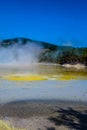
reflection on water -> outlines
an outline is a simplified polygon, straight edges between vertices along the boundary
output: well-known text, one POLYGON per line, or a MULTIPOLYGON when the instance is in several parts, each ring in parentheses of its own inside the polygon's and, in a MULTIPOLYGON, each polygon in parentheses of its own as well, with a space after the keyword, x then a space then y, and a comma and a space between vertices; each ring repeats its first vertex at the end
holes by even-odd
POLYGON ((56 65, 32 65, 32 68, 31 66, 27 67, 21 67, 23 68, 18 67, 12 68, 11 67, 5 68, 0 69, 0 103, 4 102, 8 102, 18 100, 23 100, 42 99, 53 99, 68 100, 87 101, 87 70, 78 70, 68 69, 62 68, 56 65), (40 81, 35 81, 38 80, 40 81), (34 79, 34 83, 33 81, 34 79))

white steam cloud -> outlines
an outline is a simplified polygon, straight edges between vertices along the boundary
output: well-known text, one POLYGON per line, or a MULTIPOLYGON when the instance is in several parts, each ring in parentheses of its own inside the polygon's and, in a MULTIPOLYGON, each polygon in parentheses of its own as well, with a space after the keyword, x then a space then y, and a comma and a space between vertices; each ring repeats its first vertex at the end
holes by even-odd
POLYGON ((35 63, 39 62, 38 61, 38 58, 41 52, 42 48, 42 46, 38 45, 34 44, 36 43, 29 43, 31 42, 28 43, 24 45, 22 45, 18 43, 15 45, 7 47, 6 48, 2 47, 0 49, 0 65, 29 65, 35 63))

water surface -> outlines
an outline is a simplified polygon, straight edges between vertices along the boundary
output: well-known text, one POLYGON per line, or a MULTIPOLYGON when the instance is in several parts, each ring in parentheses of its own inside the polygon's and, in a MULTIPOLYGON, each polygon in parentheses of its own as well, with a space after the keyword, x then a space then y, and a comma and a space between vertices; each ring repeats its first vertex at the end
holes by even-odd
POLYGON ((78 70, 68 69, 62 68, 56 65, 36 65, 34 66, 30 66, 21 68, 19 67, 9 67, 1 68, 0 71, 0 103, 4 103, 13 101, 24 100, 30 100, 34 99, 36 100, 40 99, 44 100, 53 99, 62 100, 83 101, 87 102, 87 70, 78 70), (22 77, 22 79, 26 77, 26 75, 29 76, 32 74, 33 75, 45 76, 48 78, 45 80, 38 80, 40 81, 35 80, 35 79, 31 81, 27 80, 13 80, 8 78, 4 78, 2 77, 7 77, 15 75, 18 78, 22 77))

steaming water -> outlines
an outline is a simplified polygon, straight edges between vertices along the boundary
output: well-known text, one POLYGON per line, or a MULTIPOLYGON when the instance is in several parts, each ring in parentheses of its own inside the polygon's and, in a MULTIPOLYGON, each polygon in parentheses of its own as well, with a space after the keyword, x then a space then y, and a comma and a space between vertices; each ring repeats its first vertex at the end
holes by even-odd
POLYGON ((18 43, 19 44, 13 45, 15 46, 10 46, 6 48, 0 48, 0 103, 4 103, 8 102, 21 100, 44 99, 57 99, 68 100, 87 101, 87 70, 76 72, 78 71, 73 71, 71 70, 69 71, 56 65, 48 64, 38 64, 38 57, 39 55, 42 51, 43 47, 39 45, 39 46, 34 43, 29 43, 25 45, 24 46, 18 43), (38 75, 40 81, 35 81, 35 77, 36 79, 38 75), (29 79, 29 77, 31 74, 36 76, 29 79), (30 79, 33 79, 31 82, 30 79), (19 81, 16 80, 18 79, 19 81), (22 80, 25 79, 24 81, 22 80), (45 75, 45 79, 44 77, 45 75))
POLYGON ((0 103, 4 103, 13 101, 26 100, 30 100, 34 99, 36 100, 41 99, 45 100, 50 99, 68 100, 79 101, 86 101, 87 103, 87 78, 86 71, 78 72, 76 70, 76 72, 69 70, 71 71, 66 71, 65 69, 60 67, 56 65, 41 65, 37 64, 35 65, 24 67, 1 67, 0 72, 0 103), (28 74, 37 74, 42 75, 42 74, 50 77, 49 79, 50 80, 32 81, 22 81, 10 80, 2 78, 4 76, 9 75, 13 75, 11 74, 15 75, 18 74, 26 76, 28 74), (70 74, 77 76, 79 76, 81 77, 77 79, 65 80, 56 79, 51 78, 51 76, 57 77, 55 76, 60 76, 61 74, 65 75, 69 75, 70 77, 70 74))
POLYGON ((0 48, 0 66, 15 66, 24 65, 28 65, 32 63, 36 63, 38 61, 38 57, 42 49, 43 48, 39 45, 34 44, 36 43, 32 43, 28 42, 26 45, 22 45, 18 43, 12 46, 10 46, 6 48, 0 48))

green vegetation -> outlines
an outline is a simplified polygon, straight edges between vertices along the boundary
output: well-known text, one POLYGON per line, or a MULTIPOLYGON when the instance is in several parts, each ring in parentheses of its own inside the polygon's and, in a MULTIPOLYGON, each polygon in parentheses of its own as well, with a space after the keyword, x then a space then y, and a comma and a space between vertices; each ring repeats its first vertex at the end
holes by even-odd
POLYGON ((87 66, 87 48, 80 48, 66 47, 57 47, 57 50, 48 50, 41 54, 40 57, 39 61, 42 62, 49 62, 63 64, 67 63, 68 64, 74 64, 79 63, 83 64, 87 66))

